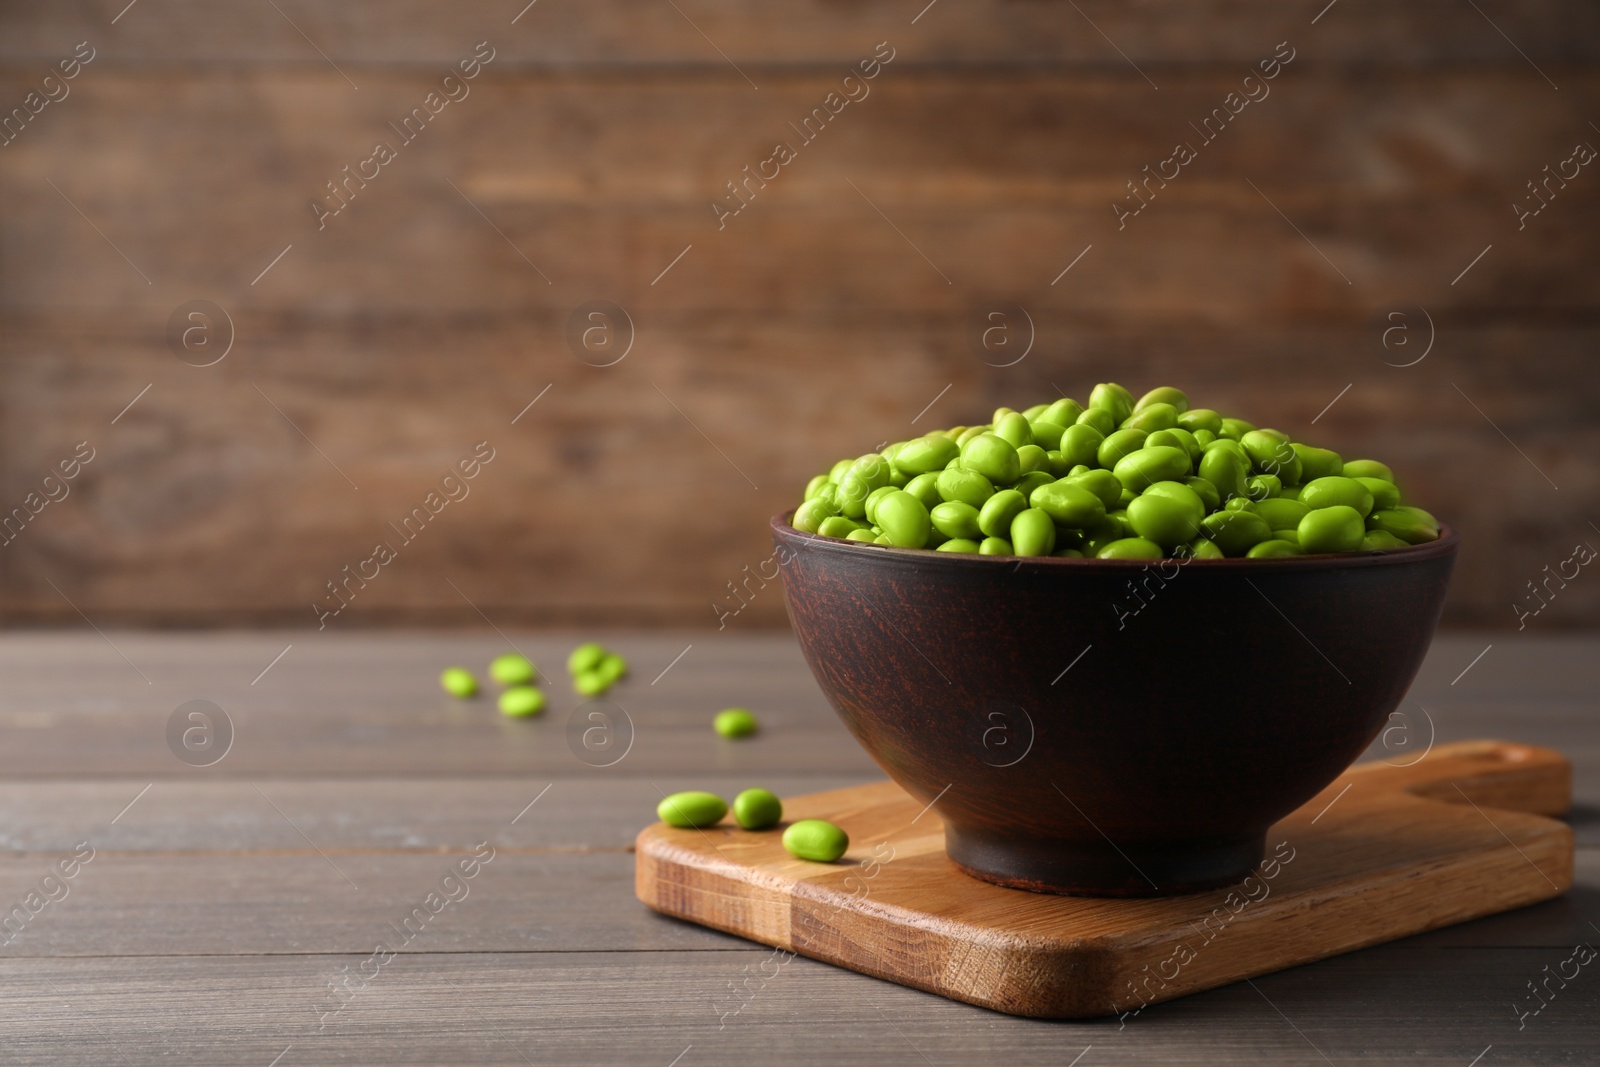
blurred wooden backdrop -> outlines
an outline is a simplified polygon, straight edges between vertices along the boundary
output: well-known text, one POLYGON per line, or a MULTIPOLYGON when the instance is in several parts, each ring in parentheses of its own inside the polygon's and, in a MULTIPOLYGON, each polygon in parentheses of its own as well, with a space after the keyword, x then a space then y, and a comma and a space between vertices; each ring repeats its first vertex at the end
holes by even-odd
MULTIPOLYGON (((95 457, 0 550, 0 613, 11 622, 315 625, 328 588, 387 539, 398 552, 328 626, 421 622, 715 624, 729 586, 771 553, 765 524, 816 470, 879 441, 1119 380, 1135 390, 1178 383, 1204 403, 1396 467, 1412 494, 1466 534, 1448 619, 1513 628, 1529 591, 1598 531, 1600 167, 1584 166, 1519 227, 1516 205, 1582 142, 1600 148, 1600 11, 1587 2, 1337 1, 802 0, 770 6, 715 0, 247 1, 0 2, 0 108, 23 108, 0 148, 1 507, 21 507, 82 441, 95 457), (1120 231, 1110 206, 1210 113, 1283 41, 1296 57, 1143 211, 1120 231), (232 319, 233 347, 212 367, 188 366, 168 343, 168 317, 192 300, 212 300, 232 319), (566 340, 573 309, 600 299, 625 308, 634 328, 626 359, 606 368, 579 359, 566 340), (895 57, 810 145, 790 132, 882 41, 895 57), (408 545, 391 531, 482 440, 496 456, 408 545), (1016 365, 969 343, 973 318, 1006 304, 1026 309, 1035 341, 1016 365), (391 130, 482 42, 494 57, 409 145, 391 130), (397 155, 321 230, 309 204, 383 140, 397 155), (721 230, 710 204, 784 140, 798 155, 721 230), (43 81, 83 41, 94 54, 70 81, 43 81)), ((1595 622, 1600 579, 1585 574, 1548 593, 1533 628, 1595 622)), ((781 593, 768 586, 729 626, 782 625, 781 593)))

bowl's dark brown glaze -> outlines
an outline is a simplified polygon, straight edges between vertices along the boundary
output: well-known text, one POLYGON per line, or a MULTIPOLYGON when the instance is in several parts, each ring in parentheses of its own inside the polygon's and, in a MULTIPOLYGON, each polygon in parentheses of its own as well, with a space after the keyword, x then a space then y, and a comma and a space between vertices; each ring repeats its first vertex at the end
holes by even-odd
POLYGON ((772 520, 789 612, 804 655, 824 692, 861 744, 896 782, 920 799, 938 804, 951 859, 977 878, 1036 891, 1127 896, 1188 892, 1238 881, 1261 859, 1266 829, 1327 786, 1374 739, 1409 688, 1436 628, 1459 541, 1447 528, 1436 542, 1386 552, 1259 560, 1130 561, 981 557, 864 545, 798 532, 783 514, 772 520))

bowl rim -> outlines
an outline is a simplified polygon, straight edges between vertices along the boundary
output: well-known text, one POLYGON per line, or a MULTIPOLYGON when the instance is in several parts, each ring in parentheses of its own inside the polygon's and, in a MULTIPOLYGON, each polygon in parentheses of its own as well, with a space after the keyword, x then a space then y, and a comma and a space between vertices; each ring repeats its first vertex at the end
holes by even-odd
MULTIPOLYGON (((797 508, 789 508, 773 516, 770 525, 775 535, 802 542, 829 553, 874 550, 887 560, 897 559, 937 566, 974 567, 1004 567, 1013 571, 1025 568, 1072 568, 1102 570, 1135 570, 1161 564, 1163 560, 1135 559, 1066 558, 1050 556, 987 556, 970 553, 949 553, 874 544, 809 533, 796 529, 788 522, 797 508)), ((1224 570, 1334 570, 1355 567, 1401 565, 1455 555, 1461 539, 1455 528, 1440 523, 1440 536, 1432 542, 1373 552, 1328 553, 1261 559, 1238 557, 1215 559, 1187 558, 1179 565, 1224 570)), ((862 561, 872 557, 860 554, 862 561)))

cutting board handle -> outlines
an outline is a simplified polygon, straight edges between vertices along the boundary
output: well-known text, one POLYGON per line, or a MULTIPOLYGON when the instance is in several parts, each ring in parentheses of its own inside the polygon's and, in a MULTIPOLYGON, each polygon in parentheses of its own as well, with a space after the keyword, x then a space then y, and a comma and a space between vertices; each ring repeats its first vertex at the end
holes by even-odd
POLYGON ((1483 740, 1434 745, 1420 758, 1405 756, 1362 763, 1353 767, 1346 775, 1361 782, 1390 787, 1432 800, 1553 816, 1565 815, 1571 804, 1571 764, 1557 751, 1532 745, 1493 740, 1483 740))

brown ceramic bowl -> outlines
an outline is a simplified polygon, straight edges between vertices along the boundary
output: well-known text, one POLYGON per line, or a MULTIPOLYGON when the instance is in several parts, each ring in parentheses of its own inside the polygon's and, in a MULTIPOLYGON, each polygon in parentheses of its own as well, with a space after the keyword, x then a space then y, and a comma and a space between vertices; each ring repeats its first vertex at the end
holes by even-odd
POLYGON ((804 655, 823 691, 861 744, 900 786, 936 807, 945 822, 947 853, 960 868, 983 880, 1036 891, 1119 896, 1169 895, 1237 882, 1261 860, 1267 829, 1330 783, 1374 739, 1409 687, 1435 631, 1459 539, 1447 528, 1436 542, 1393 551, 1266 560, 1121 561, 957 555, 865 545, 796 531, 785 513, 772 520, 789 612, 804 655))

